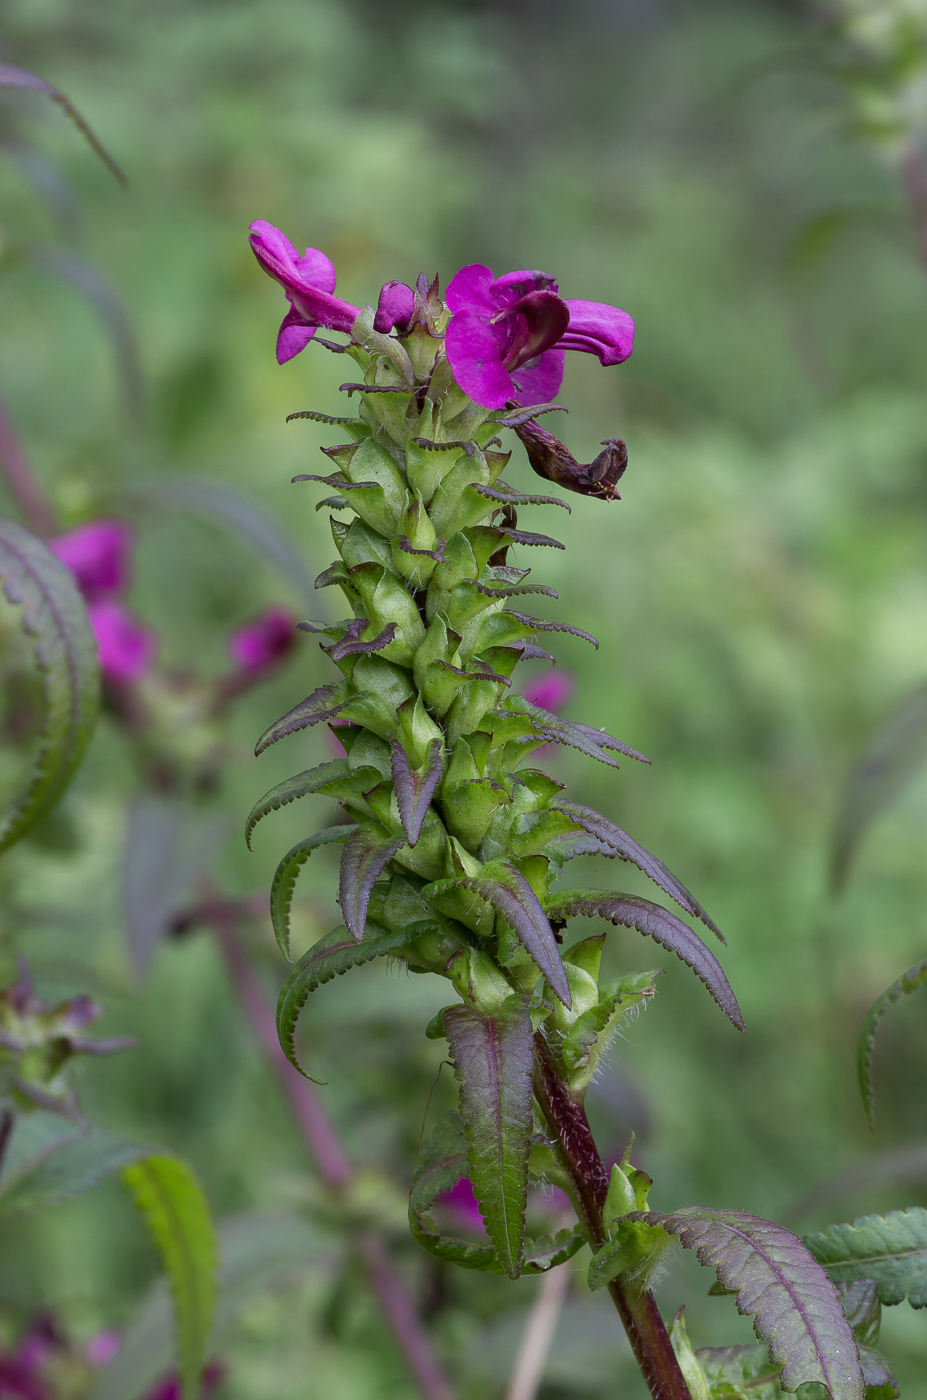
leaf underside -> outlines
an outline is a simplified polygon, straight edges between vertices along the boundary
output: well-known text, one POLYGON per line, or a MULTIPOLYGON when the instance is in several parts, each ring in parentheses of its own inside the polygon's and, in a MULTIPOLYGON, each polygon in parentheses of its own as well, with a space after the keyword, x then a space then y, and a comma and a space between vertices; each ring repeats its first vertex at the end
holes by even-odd
POLYGON ((678 1237, 684 1248, 695 1248, 700 1264, 715 1267, 720 1285, 737 1294, 738 1311, 754 1317, 754 1329, 759 1339, 769 1342, 772 1361, 782 1368, 782 1385, 790 1391, 805 1383, 817 1382, 827 1386, 831 1400, 864 1400, 864 1384, 855 1340, 829 1278, 803 1242, 781 1226, 744 1212, 691 1207, 668 1215, 635 1212, 630 1218, 657 1224, 678 1237))
POLYGON ((927 1209, 919 1206, 865 1216, 850 1223, 836 1224, 803 1237, 804 1243, 835 1283, 850 1283, 863 1278, 873 1279, 878 1286, 880 1299, 885 1305, 893 1305, 907 1299, 913 1308, 927 1307, 927 1209))
POLYGON ((498 861, 485 865, 481 876, 463 878, 453 882, 471 890, 492 905, 511 926, 556 995, 567 1008, 571 1007, 571 995, 561 956, 547 916, 525 876, 510 862, 498 861))
POLYGON ((512 1279, 520 1276, 523 1260, 528 1164, 532 1126, 533 1033, 526 997, 514 995, 506 1000, 494 1016, 485 1016, 470 1006, 451 1007, 443 1013, 443 1022, 460 1086, 460 1110, 466 1131, 470 1179, 495 1253, 512 1279))
POLYGON ((408 844, 411 848, 417 844, 428 809, 444 771, 441 739, 435 738, 429 745, 424 765, 419 773, 412 772, 407 753, 395 738, 390 740, 392 777, 400 817, 408 844))
POLYGON ((270 897, 270 910, 273 928, 281 952, 290 962, 290 920, 293 894, 299 871, 313 850, 323 845, 345 841, 357 829, 352 823, 324 829, 292 847, 279 863, 272 881, 270 897))
POLYGON ((80 593, 71 574, 45 544, 16 522, 0 517, 0 581, 9 603, 22 606, 21 623, 23 632, 33 640, 35 660, 43 679, 44 699, 43 722, 31 782, 0 825, 0 852, 25 836, 54 807, 75 774, 92 735, 99 707, 99 672, 96 643, 80 593))
POLYGON ((373 886, 389 861, 404 843, 404 836, 391 837, 368 825, 358 825, 345 842, 341 861, 339 899, 345 924, 352 935, 359 941, 363 938, 368 904, 373 886))
POLYGON ((259 739, 255 747, 255 756, 259 755, 282 738, 308 727, 335 717, 354 697, 349 697, 347 686, 342 682, 319 687, 309 696, 272 724, 259 739))
POLYGON ((174 1306, 176 1341, 183 1400, 200 1400, 202 1371, 207 1361, 214 1299, 217 1250, 208 1202, 193 1171, 175 1156, 160 1155, 148 1157, 124 1169, 123 1177, 159 1252, 170 1283, 174 1306))
POLYGON ((547 903, 547 917, 558 920, 578 915, 605 918, 614 924, 632 928, 653 939, 685 962, 696 974, 733 1025, 742 1031, 746 1028, 734 993, 716 957, 692 929, 668 910, 636 896, 591 890, 575 889, 556 892, 547 903))

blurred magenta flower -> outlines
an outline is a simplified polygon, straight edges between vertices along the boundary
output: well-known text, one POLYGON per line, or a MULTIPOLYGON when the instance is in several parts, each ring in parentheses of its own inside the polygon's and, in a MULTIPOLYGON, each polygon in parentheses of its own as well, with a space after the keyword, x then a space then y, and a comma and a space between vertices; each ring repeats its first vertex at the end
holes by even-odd
POLYGON ((138 622, 124 605, 115 598, 89 603, 87 612, 97 643, 100 666, 105 678, 120 683, 130 683, 138 680, 151 664, 157 649, 157 638, 155 633, 138 622))
POLYGON ((134 542, 134 533, 129 525, 119 521, 98 520, 89 523, 49 541, 49 547, 73 574, 84 597, 90 602, 111 596, 128 587, 131 550, 134 542))
POLYGON ((459 1226, 472 1230, 481 1231, 485 1229, 483 1221, 470 1179, 462 1176, 452 1188, 439 1196, 438 1202, 449 1209, 456 1216, 459 1226))
POLYGON ((295 619, 287 609, 272 606, 258 617, 236 629, 230 636, 228 645, 229 653, 241 672, 252 678, 256 678, 272 668, 289 653, 295 642, 295 619))
MULTIPOLYGON (((179 1377, 174 1373, 159 1382, 146 1393, 144 1400, 182 1400, 182 1389, 179 1377)), ((209 1400, 216 1386, 226 1375, 225 1369, 218 1361, 210 1361, 204 1370, 202 1381, 201 1400, 209 1400)))
POLYGON ((497 410, 516 395, 529 404, 551 401, 562 384, 565 350, 572 349, 596 354, 604 366, 620 363, 633 353, 634 322, 628 313, 606 304, 560 298, 556 281, 548 274, 534 270, 517 271, 496 279, 490 268, 476 264, 460 269, 448 286, 447 303, 452 315, 446 331, 446 353, 459 386, 478 404, 497 410))
POLYGON ((121 1345, 122 1339, 121 1334, 114 1329, 106 1329, 92 1336, 84 1345, 84 1359, 91 1365, 95 1367, 105 1367, 113 1360, 121 1345))
MULTIPOLYGON (((321 251, 308 247, 302 257, 282 232, 266 221, 258 220, 250 225, 250 244, 263 270, 283 287, 291 308, 280 325, 276 349, 278 363, 283 364, 303 350, 320 327, 350 334, 361 309, 335 296, 336 272, 332 261, 321 251)), ((408 322, 412 315, 414 298, 411 289, 398 282, 387 282, 381 292, 374 324, 376 331, 387 332, 396 325, 408 322)))
POLYGON ((536 677, 526 683, 522 688, 522 693, 529 701, 550 712, 556 713, 566 705, 575 691, 575 682, 570 673, 564 671, 536 677))

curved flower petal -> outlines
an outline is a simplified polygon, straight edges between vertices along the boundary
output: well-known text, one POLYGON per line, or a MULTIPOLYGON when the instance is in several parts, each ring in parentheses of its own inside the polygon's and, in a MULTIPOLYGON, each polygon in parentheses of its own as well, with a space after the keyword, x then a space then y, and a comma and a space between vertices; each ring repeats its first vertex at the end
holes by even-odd
POLYGON ((127 586, 129 579, 129 561, 134 539, 134 532, 128 524, 120 521, 99 520, 90 522, 50 541, 49 547, 74 576, 79 587, 86 600, 95 601, 120 591, 127 586))
POLYGON ((251 225, 250 236, 251 247, 264 271, 281 285, 287 293, 295 311, 301 313, 303 324, 315 328, 320 327, 350 333, 360 309, 333 295, 335 272, 330 260, 318 250, 308 249, 302 259, 282 232, 265 221, 260 220, 251 225))
POLYGON ((414 294, 411 288, 399 281, 388 281, 381 289, 374 321, 374 328, 377 332, 386 333, 390 331, 396 326, 405 326, 411 321, 414 310, 414 294))
POLYGON ((557 294, 558 284, 552 276, 540 270, 522 270, 505 274, 494 281, 492 291, 502 305, 510 300, 520 298, 531 292, 538 291, 549 291, 557 294))
POLYGON ((451 313, 470 312, 490 314, 499 309, 489 294, 494 282, 493 271, 484 265, 474 264, 460 269, 451 280, 447 288, 446 303, 451 313))
POLYGON ((504 325, 492 323, 484 317, 469 311, 460 311, 453 315, 447 327, 445 349, 456 380, 462 390, 478 404, 487 409, 499 409, 516 393, 512 378, 502 361, 509 344, 509 331, 504 325))
POLYGON ((228 646, 231 657, 241 671, 251 676, 258 676, 270 670, 291 651, 295 643, 295 620, 288 610, 278 607, 271 607, 258 617, 238 628, 230 635, 228 646))
POLYGON ((529 292, 492 318, 493 322, 509 323, 510 343, 503 363, 510 372, 514 372, 519 366, 533 360, 558 343, 569 327, 570 313, 566 304, 556 293, 541 290, 529 292))
POLYGON ((546 351, 535 359, 519 368, 514 374, 519 400, 523 405, 531 405, 549 403, 556 397, 562 385, 564 374, 565 352, 558 346, 546 351))
POLYGON ((280 326, 276 344, 276 356, 278 364, 284 364, 301 352, 306 346, 315 334, 315 327, 307 326, 301 313, 291 307, 280 326))
POLYGON ((596 354, 603 366, 618 364, 627 359, 633 351, 634 319, 621 309, 606 304, 580 300, 567 300, 570 316, 569 328, 558 343, 564 348, 596 354))

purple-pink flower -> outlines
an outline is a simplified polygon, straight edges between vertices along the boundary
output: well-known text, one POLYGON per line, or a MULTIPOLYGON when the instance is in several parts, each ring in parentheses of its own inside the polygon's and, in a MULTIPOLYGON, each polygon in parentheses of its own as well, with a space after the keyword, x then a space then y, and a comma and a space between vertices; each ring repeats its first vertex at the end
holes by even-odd
POLYGON ((452 315, 446 330, 446 353, 458 384, 478 405, 497 410, 514 398, 530 404, 549 402, 562 384, 565 349, 595 353, 603 365, 618 364, 629 357, 633 349, 634 323, 629 313, 606 304, 560 298, 556 281, 549 274, 531 270, 510 273, 496 279, 490 268, 476 264, 462 268, 448 284, 447 303, 452 315))
POLYGON ((439 1196, 438 1202, 449 1209, 456 1217, 459 1225, 464 1228, 476 1231, 484 1230, 484 1224, 471 1181, 468 1177, 461 1177, 450 1189, 439 1196))
POLYGON ((157 639, 154 632, 137 621, 129 610, 118 599, 104 599, 88 604, 87 612, 97 643, 99 663, 104 677, 118 683, 129 683, 137 681, 153 661, 157 647, 157 639))
MULTIPOLYGON (((361 309, 335 296, 336 272, 332 261, 318 249, 307 248, 302 257, 281 231, 267 221, 258 220, 250 225, 250 245, 263 270, 282 286, 291 306, 279 329, 276 350, 278 363, 283 364, 303 350, 320 327, 349 334, 361 309)), ((392 281, 385 284, 381 291, 374 323, 376 331, 387 332, 396 326, 407 324, 413 314, 414 297, 411 289, 399 282, 392 281)))
POLYGON ((229 638, 229 652, 239 671, 252 678, 256 678, 272 668, 289 653, 295 642, 295 619, 288 610, 278 607, 271 607, 258 617, 235 630, 229 638))
POLYGON ((527 682, 522 688, 522 693, 529 701, 550 712, 556 713, 566 705, 575 691, 575 683, 573 677, 567 672, 555 672, 549 675, 538 676, 527 682))
POLYGON ((99 520, 87 524, 49 541, 49 547, 76 578, 79 588, 87 601, 95 601, 122 591, 128 585, 130 557, 135 535, 130 526, 121 521, 99 520))

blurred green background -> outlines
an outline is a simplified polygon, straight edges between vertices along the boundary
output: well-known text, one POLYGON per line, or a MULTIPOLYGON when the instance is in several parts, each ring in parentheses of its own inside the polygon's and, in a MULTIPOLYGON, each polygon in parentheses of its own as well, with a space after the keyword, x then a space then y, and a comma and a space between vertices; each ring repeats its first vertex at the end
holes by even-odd
MULTIPOLYGON (((338 413, 344 362, 315 346, 281 369, 272 354, 283 299, 247 250, 247 223, 263 217, 336 261, 341 294, 363 304, 387 278, 448 277, 464 262, 550 270, 566 296, 614 302, 637 319, 636 354, 620 370, 569 357, 559 432, 583 461, 618 434, 631 451, 620 504, 576 498, 569 519, 533 510, 527 527, 553 531, 568 547, 517 559, 561 594, 551 613, 597 634, 599 653, 566 636, 555 649, 578 683, 566 714, 612 731, 654 761, 614 773, 566 750, 549 757, 550 770, 661 856, 707 906, 730 940, 722 957, 749 1026, 740 1039, 683 967, 621 930, 609 939, 613 968, 667 965, 656 1002, 615 1048, 589 1103, 603 1147, 621 1149, 633 1127, 659 1210, 694 1202, 741 1207, 801 1228, 927 1199, 927 1039, 917 998, 893 1012, 878 1048, 879 1119, 870 1137, 853 1082, 854 1037, 873 997, 927 950, 927 774, 916 777, 868 836, 845 895, 828 894, 828 848, 847 773, 884 717, 927 673, 927 286, 901 181, 850 129, 848 102, 803 6, 759 0, 533 0, 160 0, 1 0, 0 59, 41 72, 79 104, 131 178, 123 192, 56 109, 34 97, 2 102, 9 131, 28 138, 48 168, 11 149, 0 174, 0 389, 41 480, 69 526, 100 513, 130 517, 139 529, 133 609, 159 632, 164 666, 218 674, 229 630, 271 601, 332 618, 337 600, 306 597, 222 522, 149 501, 151 483, 206 476, 242 492, 290 533, 313 576, 334 552, 314 486, 288 484, 296 471, 321 471, 322 425, 283 422, 297 408, 338 413), (81 258, 107 279, 132 330, 116 348, 96 308, 50 265, 49 248, 81 258), (923 1159, 904 1182, 878 1156, 923 1142, 923 1159)), ((303 1147, 205 933, 163 943, 142 977, 128 954, 122 896, 126 808, 136 781, 126 741, 104 720, 89 760, 56 817, 4 862, 3 960, 24 951, 45 995, 89 991, 108 1008, 104 1031, 137 1035, 138 1049, 85 1071, 81 1099, 92 1121, 174 1148, 195 1163, 220 1220, 304 1219, 306 1236, 265 1286, 256 1282, 219 1337, 228 1400, 405 1400, 416 1392, 323 1211, 303 1147)), ((303 1047, 355 1161, 382 1175, 383 1211, 462 1397, 500 1396, 534 1284, 435 1270, 404 1237, 401 1200, 441 1050, 421 1033, 444 988, 378 965, 321 990, 304 1018, 303 1047)), ((53 1308, 77 1337, 132 1323, 157 1267, 118 1187, 109 1186, 2 1229, 0 1323, 12 1338, 39 1308, 53 1308)), ((226 892, 258 892, 317 813, 291 809, 265 822, 249 855, 239 834, 246 811, 270 784, 329 755, 318 730, 254 760, 252 742, 270 721, 330 675, 308 636, 277 679, 240 702, 229 728, 222 790, 201 804, 226 892)), ((580 1260, 543 1393, 545 1399, 643 1394, 615 1318, 584 1287, 580 1260)), ((727 1300, 705 1297, 710 1277, 680 1254, 659 1291, 666 1310, 685 1302, 697 1345, 750 1339, 727 1300)), ((927 1323, 901 1307, 886 1313, 883 1333, 907 1400, 927 1398, 927 1323)), ((336 856, 321 851, 301 876, 298 925, 303 946, 336 922, 336 856)), ((252 943, 271 994, 285 974, 268 926, 255 922, 252 943)), ((645 891, 632 872, 591 867, 574 881, 645 891)), ((453 1095, 445 1071, 431 1114, 453 1095)), ((527 461, 509 475, 531 489, 527 461)))

